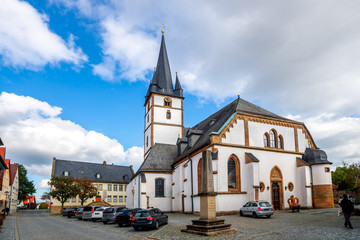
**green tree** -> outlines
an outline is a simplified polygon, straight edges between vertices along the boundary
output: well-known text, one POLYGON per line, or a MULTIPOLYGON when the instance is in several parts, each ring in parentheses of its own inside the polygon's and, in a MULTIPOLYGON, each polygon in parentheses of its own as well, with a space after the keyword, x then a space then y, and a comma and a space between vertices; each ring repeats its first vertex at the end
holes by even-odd
POLYGON ((350 190, 356 191, 357 194, 360 188, 360 162, 358 163, 354 163, 348 166, 348 172, 347 176, 346 181, 350 190))
POLYGON ((41 200, 47 201, 45 200, 50 200, 50 196, 49 192, 44 192, 42 196, 41 195, 41 200))
POLYGON ((27 172, 26 168, 22 165, 21 164, 17 164, 18 166, 19 182, 19 186, 18 199, 23 201, 24 200, 26 199, 26 196, 31 195, 32 195, 35 193, 36 193, 35 185, 34 185, 33 181, 29 181, 28 177, 27 176, 27 172))
POLYGON ((93 181, 85 178, 83 179, 75 179, 75 183, 77 195, 79 196, 79 200, 81 201, 81 206, 83 206, 83 203, 90 198, 91 198, 97 195, 97 190, 93 184, 93 181))
POLYGON ((332 174, 332 180, 333 184, 337 185, 339 188, 339 190, 343 190, 348 188, 347 178, 348 174, 348 169, 346 165, 342 166, 344 167, 337 167, 335 171, 332 174))
POLYGON ((70 177, 61 176, 59 177, 54 177, 49 181, 49 185, 51 186, 50 196, 56 199, 61 202, 61 211, 63 210, 63 206, 66 201, 71 198, 76 196, 77 194, 77 187, 76 187, 74 179, 70 177))

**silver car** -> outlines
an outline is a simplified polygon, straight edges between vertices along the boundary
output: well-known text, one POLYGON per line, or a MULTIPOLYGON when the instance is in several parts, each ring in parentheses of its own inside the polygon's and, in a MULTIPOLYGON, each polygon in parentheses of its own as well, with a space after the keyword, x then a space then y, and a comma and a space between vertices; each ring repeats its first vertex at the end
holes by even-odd
POLYGON ((259 216, 265 216, 268 218, 270 218, 273 214, 274 212, 272 207, 270 203, 266 201, 249 201, 251 202, 247 202, 240 210, 240 216, 247 216, 245 215, 251 216, 255 218, 259 216))
POLYGON ((92 220, 92 216, 94 212, 96 209, 101 207, 102 206, 94 205, 92 206, 88 206, 84 207, 83 212, 82 220, 86 221, 88 220, 92 220))
POLYGON ((111 222, 115 223, 116 222, 116 218, 119 213, 126 207, 110 207, 112 208, 107 208, 103 213, 103 215, 102 220, 104 224, 111 223, 111 222))

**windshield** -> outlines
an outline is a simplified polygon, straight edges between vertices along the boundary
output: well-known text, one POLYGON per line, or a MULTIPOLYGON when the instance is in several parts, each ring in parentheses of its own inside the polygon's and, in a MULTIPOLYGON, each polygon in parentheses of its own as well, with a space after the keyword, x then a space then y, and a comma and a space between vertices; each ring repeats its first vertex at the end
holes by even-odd
POLYGON ((151 214, 147 211, 145 212, 137 212, 135 215, 135 217, 149 217, 150 215, 151 214))
POLYGON ((113 213, 114 211, 114 209, 112 208, 108 208, 106 209, 105 209, 104 213, 113 213))
POLYGON ((86 207, 82 210, 85 211, 92 211, 94 209, 90 206, 86 207))
POLYGON ((259 203, 260 207, 271 207, 271 204, 267 202, 261 202, 259 203))

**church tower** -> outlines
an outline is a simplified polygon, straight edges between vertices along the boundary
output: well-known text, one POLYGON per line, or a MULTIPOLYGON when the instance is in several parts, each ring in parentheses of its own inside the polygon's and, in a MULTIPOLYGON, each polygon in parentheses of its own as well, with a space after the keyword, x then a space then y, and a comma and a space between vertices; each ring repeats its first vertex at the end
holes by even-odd
POLYGON ((144 153, 145 158, 155 144, 156 143, 169 144, 176 145, 178 137, 183 137, 184 132, 183 125, 183 91, 177 73, 176 78, 175 89, 173 84, 169 62, 164 37, 164 30, 162 30, 162 36, 160 49, 157 66, 145 97, 145 110, 144 153))

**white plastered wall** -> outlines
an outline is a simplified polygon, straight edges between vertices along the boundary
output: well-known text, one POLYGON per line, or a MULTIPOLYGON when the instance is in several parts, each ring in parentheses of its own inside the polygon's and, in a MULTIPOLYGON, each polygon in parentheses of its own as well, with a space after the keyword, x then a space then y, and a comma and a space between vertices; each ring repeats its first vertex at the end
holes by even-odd
POLYGON ((182 136, 182 128, 180 127, 172 126, 158 125, 154 125, 154 144, 157 143, 171 144, 175 145, 179 136, 182 136))
MULTIPOLYGON (((172 101, 171 106, 173 108, 182 108, 182 99, 174 97, 170 97, 172 101)), ((164 106, 164 100, 165 96, 154 95, 154 105, 163 106, 164 106)))
MULTIPOLYGON (((172 200, 171 202, 172 196, 172 175, 170 174, 161 174, 145 173, 146 179, 146 195, 142 195, 143 198, 145 198, 145 204, 146 202, 146 196, 150 197, 149 198, 149 203, 150 207, 155 207, 160 209, 163 211, 172 211, 172 200), (155 180, 156 178, 160 178, 164 179, 164 197, 155 197, 155 180)), ((146 203, 144 207, 142 208, 146 208, 146 203)))
POLYGON ((228 130, 231 130, 225 134, 225 138, 222 139, 222 142, 225 143, 237 144, 241 145, 245 145, 245 140, 244 125, 244 121, 242 120, 237 120, 237 123, 232 125, 234 126, 228 130))
POLYGON ((249 145, 251 146, 260 147, 264 147, 264 142, 263 138, 265 133, 269 133, 271 129, 275 129, 278 135, 282 135, 284 142, 284 150, 293 151, 295 151, 295 143, 294 128, 274 125, 255 122, 250 121, 248 122, 249 134, 249 145))
POLYGON ((331 174, 330 170, 329 172, 325 172, 325 168, 327 167, 330 168, 330 164, 321 164, 317 165, 312 165, 313 183, 315 185, 319 185, 332 184, 331 174))

